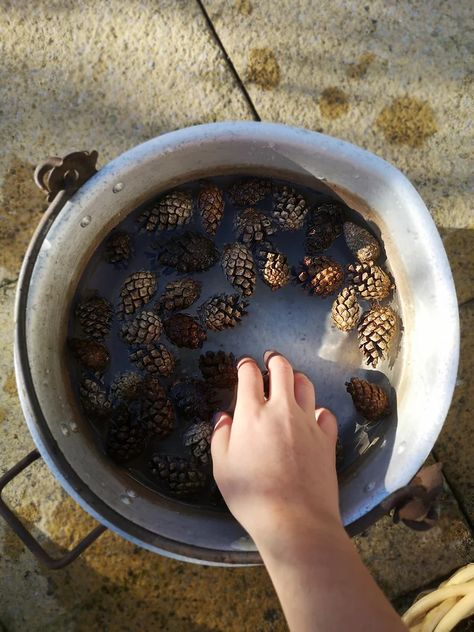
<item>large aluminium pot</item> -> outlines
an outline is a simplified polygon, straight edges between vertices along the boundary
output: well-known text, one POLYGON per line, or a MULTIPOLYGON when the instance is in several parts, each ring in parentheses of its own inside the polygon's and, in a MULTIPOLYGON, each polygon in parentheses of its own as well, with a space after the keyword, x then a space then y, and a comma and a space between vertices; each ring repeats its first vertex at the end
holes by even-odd
MULTIPOLYGON (((178 559, 218 565, 247 565, 261 562, 257 550, 242 528, 227 514, 171 501, 141 486, 101 454, 73 396, 65 358, 65 340, 71 301, 82 273, 93 252, 107 233, 141 203, 170 187, 211 174, 259 172, 314 186, 328 187, 381 230, 388 261, 395 278, 404 330, 401 349, 389 375, 397 398, 397 418, 340 479, 340 501, 344 523, 353 534, 379 518, 382 500, 409 482, 428 455, 440 431, 451 400, 458 360, 458 312, 452 277, 442 243, 424 203, 408 180, 394 167, 366 151, 342 141, 303 129, 267 123, 231 122, 192 127, 160 136, 122 154, 89 179, 60 210, 53 208, 39 226, 25 259, 18 288, 16 311, 15 367, 20 399, 28 427, 44 460, 68 493, 101 523, 144 548, 178 559)), ((325 345, 325 332, 320 348, 314 348, 315 363, 325 345)))

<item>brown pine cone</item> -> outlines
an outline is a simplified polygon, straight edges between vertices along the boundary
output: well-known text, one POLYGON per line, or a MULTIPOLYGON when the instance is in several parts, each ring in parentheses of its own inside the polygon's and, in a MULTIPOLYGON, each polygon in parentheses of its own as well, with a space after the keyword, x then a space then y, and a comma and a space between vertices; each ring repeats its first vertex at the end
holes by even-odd
POLYGON ((184 347, 193 349, 201 348, 204 342, 207 338, 207 334, 199 322, 190 315, 182 313, 171 315, 164 323, 164 329, 169 340, 179 347, 184 347))
POLYGON ((237 371, 235 357, 232 353, 226 353, 223 351, 214 352, 208 351, 199 357, 199 368, 204 379, 212 386, 218 388, 233 388, 237 382, 237 371))
POLYGON ((169 392, 170 396, 174 403, 178 412, 184 417, 188 419, 198 417, 201 419, 210 419, 215 411, 216 402, 214 392, 207 383, 201 380, 193 379, 187 379, 175 382, 171 387, 169 392))
POLYGON ((193 212, 193 204, 192 195, 187 191, 174 191, 163 196, 158 202, 147 207, 138 220, 143 222, 147 231, 152 232, 156 230, 166 230, 175 229, 186 224, 191 220, 193 212))
POLYGON ((356 327, 359 319, 361 309, 357 299, 356 293, 353 287, 345 287, 338 295, 332 306, 332 318, 334 323, 338 329, 344 332, 348 332, 356 327))
POLYGON ((161 337, 163 326, 161 320, 154 312, 148 311, 143 311, 133 320, 125 323, 122 327, 121 331, 121 335, 124 341, 130 345, 143 345, 147 346, 157 341, 161 337))
POLYGON ((307 203, 301 194, 291 187, 284 185, 275 188, 273 193, 274 205, 272 212, 272 216, 282 230, 287 230, 296 231, 303 227, 308 211, 307 203))
POLYGON ((86 413, 94 417, 103 418, 108 416, 111 412, 111 404, 109 400, 103 383, 84 376, 80 385, 80 401, 86 413))
POLYGON ((166 437, 172 432, 175 422, 175 417, 173 407, 171 402, 167 395, 165 390, 156 377, 150 375, 143 381, 140 417, 142 423, 149 434, 156 436, 161 439, 166 437))
POLYGON ((358 261, 362 263, 367 263, 376 261, 380 256, 381 252, 378 240, 367 230, 351 222, 345 222, 343 226, 345 240, 349 248, 358 261))
POLYGON ((142 453, 146 445, 146 432, 144 427, 138 420, 133 417, 126 406, 122 405, 114 410, 105 441, 105 445, 106 451, 112 459, 120 463, 125 463, 138 456, 142 453))
POLYGON ((287 259, 279 250, 269 242, 264 242, 259 245, 256 253, 258 269, 263 281, 273 290, 279 289, 286 285, 290 278, 290 270, 287 259))
POLYGON ((154 273, 149 271, 141 270, 132 274, 125 280, 120 293, 122 300, 122 312, 127 315, 133 314, 138 309, 148 303, 155 292, 156 288, 156 277, 154 273))
POLYGON ((314 255, 330 247, 333 242, 342 232, 342 219, 345 208, 343 204, 337 201, 326 201, 321 204, 310 213, 306 235, 306 254, 310 255, 314 255))
POLYGON ((373 422, 390 414, 390 405, 389 398, 385 390, 379 386, 375 384, 359 378, 353 377, 346 385, 347 392, 351 395, 356 410, 367 420, 373 422))
POLYGON ((341 285, 344 278, 343 268, 336 262, 330 258, 325 256, 306 256, 296 273, 296 279, 309 293, 317 295, 324 298, 334 293, 341 285))
POLYGON ((219 294, 211 297, 200 306, 199 310, 199 314, 206 327, 214 331, 221 331, 225 329, 232 328, 239 324, 242 317, 247 314, 248 301, 241 299, 239 294, 219 294))
POLYGON ((199 192, 197 201, 199 210, 201 215, 202 223, 205 232, 212 237, 214 237, 218 229, 224 213, 224 198, 221 189, 212 183, 207 183, 199 192))
POLYGON ((168 283, 157 304, 157 309, 162 313, 172 312, 185 309, 193 305, 200 295, 202 287, 201 283, 191 278, 184 278, 168 283))
POLYGON ((105 299, 99 296, 95 296, 80 303, 76 309, 76 315, 83 331, 86 336, 98 340, 102 340, 109 333, 113 314, 112 305, 105 299))
POLYGON ((144 369, 150 373, 164 376, 168 376, 172 374, 175 368, 176 363, 173 355, 163 344, 159 343, 143 349, 140 349, 130 355, 130 360, 135 363, 138 368, 144 369))
POLYGON ((396 314, 391 308, 387 307, 376 306, 363 314, 358 326, 358 334, 359 346, 366 360, 367 364, 371 365, 375 368, 379 361, 386 358, 397 328, 398 319, 396 314))
POLYGON ((251 251, 243 244, 234 243, 224 247, 221 261, 224 272, 228 281, 245 296, 249 296, 253 293, 256 281, 256 276, 255 265, 251 251))
POLYGON ((158 259, 162 265, 169 266, 176 269, 180 273, 201 272, 209 269, 219 260, 219 252, 212 241, 200 233, 189 231, 182 235, 171 238, 163 244, 157 246, 160 251, 158 259))
POLYGON ((189 448, 193 458, 199 465, 208 465, 211 461, 211 452, 210 447, 213 430, 213 426, 209 421, 196 420, 186 431, 183 438, 183 442, 185 447, 189 448))
POLYGON ((142 376, 137 373, 131 372, 126 372, 116 377, 111 386, 111 394, 114 399, 125 401, 134 401, 140 396, 143 382, 142 376))
POLYGON ((229 194, 234 204, 241 207, 250 206, 254 205, 268 196, 271 192, 271 181, 264 178, 244 178, 233 184, 229 190, 229 194))
POLYGON ((152 473, 160 479, 174 496, 181 497, 191 497, 206 487, 206 475, 189 461, 180 457, 175 456, 155 454, 152 458, 150 465, 152 473))
POLYGON ((109 353, 105 345, 94 340, 72 338, 67 341, 71 350, 76 358, 83 367, 92 371, 102 373, 106 368, 110 359, 109 353))
POLYGON ((245 244, 250 246, 256 242, 262 242, 270 235, 274 234, 276 230, 271 221, 265 214, 251 207, 242 211, 235 217, 234 224, 234 229, 236 232, 237 238, 245 244))
POLYGON ((120 263, 122 262, 127 263, 130 259, 133 253, 132 241, 130 235, 125 232, 117 232, 110 235, 105 244, 105 248, 104 257, 107 262, 112 263, 120 263))
POLYGON ((357 263, 348 265, 347 269, 349 274, 349 280, 361 297, 370 300, 380 300, 388 297, 391 291, 395 287, 387 273, 383 271, 380 267, 371 263, 357 263))

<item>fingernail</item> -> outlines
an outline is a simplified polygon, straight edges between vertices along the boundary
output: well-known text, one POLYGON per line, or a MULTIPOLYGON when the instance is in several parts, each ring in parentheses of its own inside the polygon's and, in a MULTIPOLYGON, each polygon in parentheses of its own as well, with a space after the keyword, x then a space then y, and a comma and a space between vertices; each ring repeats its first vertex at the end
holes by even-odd
POLYGON ((243 355, 237 359, 236 364, 237 369, 239 369, 242 364, 248 361, 252 362, 256 362, 255 361, 252 357, 247 355, 243 355))
POLYGON ((273 350, 268 350, 264 352, 263 356, 264 364, 267 365, 270 359, 275 355, 279 355, 277 351, 273 350))

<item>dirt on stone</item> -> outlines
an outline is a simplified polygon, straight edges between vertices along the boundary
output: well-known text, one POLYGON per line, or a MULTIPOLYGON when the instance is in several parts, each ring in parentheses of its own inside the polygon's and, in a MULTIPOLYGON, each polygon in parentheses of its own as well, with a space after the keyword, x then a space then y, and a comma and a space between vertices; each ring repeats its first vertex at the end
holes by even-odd
POLYGON ((422 146, 427 139, 437 132, 438 129, 434 112, 428 102, 407 96, 403 96, 393 100, 391 104, 383 108, 376 120, 376 125, 383 133, 387 141, 392 144, 405 145, 414 148, 418 148, 422 146))
POLYGON ((270 89, 279 85, 280 81, 280 68, 274 53, 270 48, 255 48, 250 51, 247 69, 247 80, 258 85, 264 89, 270 89))
POLYGON ((367 53, 362 54, 357 62, 351 63, 348 67, 346 71, 347 76, 352 79, 361 79, 366 75, 370 65, 372 64, 376 56, 372 53, 367 53))
POLYGON ((322 92, 321 97, 319 101, 319 105, 322 116, 329 119, 336 119, 346 114, 350 108, 348 97, 344 91, 337 87, 329 87, 322 92))

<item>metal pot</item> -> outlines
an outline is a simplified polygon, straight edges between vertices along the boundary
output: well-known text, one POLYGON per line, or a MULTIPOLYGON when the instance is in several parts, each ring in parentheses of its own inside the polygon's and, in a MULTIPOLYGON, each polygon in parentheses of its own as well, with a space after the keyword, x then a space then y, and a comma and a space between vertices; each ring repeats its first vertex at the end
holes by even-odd
MULTIPOLYGON (((51 162, 37 174, 52 199, 59 188, 65 189, 53 203, 33 237, 23 265, 18 286, 16 308, 15 368, 20 400, 27 424, 42 457, 68 493, 102 524, 142 547, 177 559, 216 565, 250 565, 261 561, 252 541, 230 515, 169 500, 141 486, 101 454, 74 398, 65 361, 65 339, 71 301, 84 268, 101 240, 140 203, 173 186, 211 174, 260 172, 331 190, 381 229, 387 257, 396 281, 404 328, 401 349, 389 375, 397 396, 397 420, 384 426, 378 438, 340 479, 340 502, 344 522, 351 534, 361 530, 387 510, 386 499, 396 490, 407 484, 427 457, 441 429, 452 397, 458 360, 458 310, 453 281, 443 246, 427 209, 412 185, 399 171, 376 156, 343 141, 302 129, 267 123, 233 122, 197 126, 163 135, 127 151, 85 181, 92 170, 82 172, 75 161, 55 171, 51 162), (67 200, 71 187, 78 190, 67 200)), ((52 568, 67 562, 49 560, 24 530, 20 533, 52 568)), ((32 454, 4 477, 0 489, 19 471, 39 455, 32 454)), ((68 562, 105 529, 101 527, 67 557, 68 562)), ((2 500, 0 510, 11 525, 21 531, 15 519, 2 500)))

